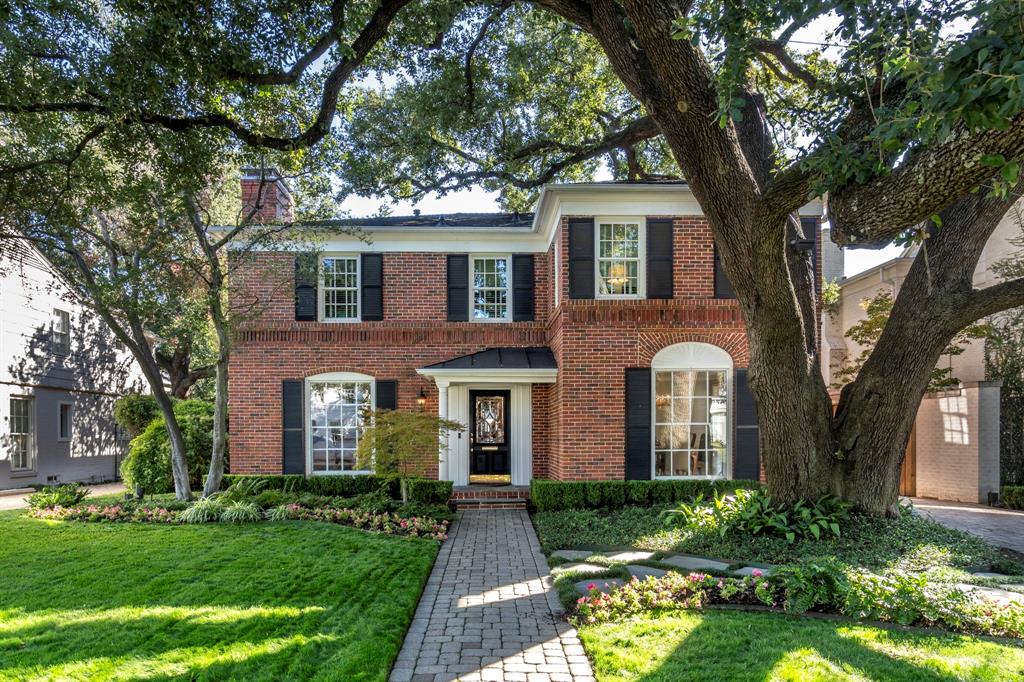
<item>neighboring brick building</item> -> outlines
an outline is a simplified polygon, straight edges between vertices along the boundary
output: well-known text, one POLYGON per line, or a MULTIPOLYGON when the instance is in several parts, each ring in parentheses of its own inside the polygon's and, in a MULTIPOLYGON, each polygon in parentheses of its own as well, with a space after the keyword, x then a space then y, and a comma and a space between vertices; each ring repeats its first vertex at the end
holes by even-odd
MULTIPOLYGON (((231 285, 234 303, 258 302, 262 315, 238 332, 231 364, 232 472, 351 473, 363 406, 430 410, 467 425, 467 432, 452 435, 442 456, 428 463, 432 474, 462 485, 474 482, 528 483, 531 478, 582 479, 650 478, 654 476, 757 477, 759 470, 756 417, 746 384, 747 342, 740 311, 716 259, 710 230, 685 183, 637 184, 597 183, 546 186, 534 214, 463 214, 348 220, 333 225, 361 228, 369 240, 322 231, 326 242, 318 255, 266 251, 250 256, 231 285)), ((821 204, 804 209, 816 227, 821 204)), ((261 214, 281 215, 276 209, 260 206, 261 214)))

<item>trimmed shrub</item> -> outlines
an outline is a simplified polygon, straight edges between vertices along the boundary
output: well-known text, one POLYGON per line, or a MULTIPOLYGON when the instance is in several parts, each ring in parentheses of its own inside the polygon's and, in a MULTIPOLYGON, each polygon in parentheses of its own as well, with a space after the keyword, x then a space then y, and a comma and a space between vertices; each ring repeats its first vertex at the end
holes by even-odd
POLYGON ((35 509, 48 508, 57 506, 68 507, 78 504, 89 495, 90 490, 79 483, 64 484, 44 487, 30 495, 27 499, 30 508, 35 509))
POLYGON ((115 401, 113 415, 117 424, 127 431, 130 436, 134 438, 141 434, 153 420, 161 416, 160 410, 155 397, 149 394, 133 394, 123 395, 115 401))
POLYGON ((421 503, 427 505, 446 505, 451 497, 454 484, 450 481, 443 481, 420 478, 407 478, 405 484, 409 503, 421 503))
POLYGON ((537 511, 552 511, 574 509, 617 509, 627 506, 653 506, 694 500, 699 496, 712 497, 715 493, 730 492, 740 489, 758 489, 760 484, 754 481, 722 479, 694 480, 609 481, 556 481, 536 479, 531 482, 531 502, 537 511))
MULTIPOLYGON (((381 476, 372 474, 360 475, 316 476, 263 474, 257 475, 237 474, 223 476, 222 489, 229 490, 238 486, 247 486, 258 485, 259 492, 272 491, 280 491, 288 493, 308 493, 324 497, 354 497, 383 490, 391 499, 400 499, 399 476, 381 476)), ((432 484, 451 486, 450 482, 427 481, 432 484)))
MULTIPOLYGON (((132 440, 129 453, 122 464, 121 471, 125 484, 130 490, 140 485, 147 495, 174 491, 170 455, 170 442, 163 419, 158 418, 151 421, 142 433, 132 440)), ((199 488, 208 469, 212 448, 213 406, 204 401, 186 400, 175 403, 174 410, 185 442, 186 458, 190 483, 193 489, 199 488)))
POLYGON ((1002 506, 1011 509, 1020 509, 1024 510, 1024 486, 1018 485, 1016 486, 1002 486, 1000 490, 1000 498, 1002 506))
POLYGON ((244 485, 255 485, 258 481, 263 481, 261 490, 266 491, 299 492, 304 491, 305 477, 301 475, 285 475, 225 474, 222 479, 221 487, 226 490, 239 484, 244 485))

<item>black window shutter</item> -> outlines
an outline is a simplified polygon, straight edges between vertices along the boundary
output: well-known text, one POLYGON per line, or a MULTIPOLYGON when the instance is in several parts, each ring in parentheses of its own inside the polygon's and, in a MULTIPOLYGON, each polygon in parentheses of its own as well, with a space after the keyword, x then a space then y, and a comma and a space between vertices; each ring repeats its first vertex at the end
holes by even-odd
POLYGON ((297 255, 295 259, 295 321, 317 321, 318 293, 317 289, 319 276, 318 269, 318 259, 316 253, 303 253, 297 255))
POLYGON ((305 474, 304 404, 304 386, 302 380, 289 379, 282 381, 282 474, 305 474))
POLYGON ((447 257, 447 289, 448 321, 469 321, 469 256, 464 254, 454 254, 447 257))
POLYGON ((735 299, 735 294, 733 288, 723 268, 717 245, 714 245, 714 298, 735 299))
POLYGON ((671 299, 673 295, 673 222, 669 219, 659 219, 647 221, 647 274, 646 293, 648 299, 671 299))
POLYGON ((570 220, 568 228, 569 280, 569 297, 576 299, 593 299, 595 295, 595 250, 594 223, 593 218, 570 220))
POLYGON ((756 404, 748 383, 748 369, 735 369, 734 380, 736 399, 736 444, 734 450, 733 479, 760 480, 759 446, 759 430, 756 404))
POLYGON ((651 427, 653 417, 651 407, 651 370, 647 368, 626 368, 625 373, 625 479, 630 480, 651 480, 651 427))
POLYGON ((376 398, 375 408, 379 410, 393 410, 397 409, 397 380, 377 380, 375 384, 376 398))
POLYGON ((533 321, 535 317, 535 287, 534 254, 513 254, 512 259, 513 303, 513 321, 533 321))
POLYGON ((383 320, 383 253, 362 253, 361 258, 360 270, 361 302, 361 319, 368 321, 378 321, 383 320))

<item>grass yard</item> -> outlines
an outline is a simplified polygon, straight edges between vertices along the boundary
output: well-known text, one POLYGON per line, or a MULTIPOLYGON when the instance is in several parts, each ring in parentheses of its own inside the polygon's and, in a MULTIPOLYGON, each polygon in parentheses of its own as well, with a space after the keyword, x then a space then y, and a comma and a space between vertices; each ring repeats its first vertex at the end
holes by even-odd
POLYGON ((768 613, 715 610, 700 612, 681 612, 670 615, 639 617, 622 622, 582 627, 579 635, 593 661, 598 682, 678 682, 686 680, 797 680, 804 681, 873 680, 920 682, 1021 680, 1024 675, 1024 650, 1020 643, 983 640, 968 636, 898 631, 845 622, 768 613))
POLYGON ((21 512, 0 512, 0 679, 121 680, 136 679, 385 680, 438 549, 434 541, 380 536, 327 523, 293 522, 236 526, 213 524, 192 526, 50 522, 29 518, 21 512))

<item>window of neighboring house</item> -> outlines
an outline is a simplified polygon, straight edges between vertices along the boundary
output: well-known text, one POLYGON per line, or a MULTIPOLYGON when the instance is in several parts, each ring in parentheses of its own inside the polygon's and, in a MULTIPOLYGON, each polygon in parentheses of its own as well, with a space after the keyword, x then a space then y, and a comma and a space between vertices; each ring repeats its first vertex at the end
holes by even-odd
POLYGON ((71 403, 61 402, 59 404, 58 427, 58 441, 69 441, 72 439, 73 427, 73 407, 71 403))
POLYGON ((644 221, 640 219, 599 218, 595 220, 597 248, 596 269, 597 290, 596 294, 598 298, 639 298, 643 296, 643 277, 644 221))
POLYGON ((10 465, 12 471, 24 471, 34 469, 34 424, 33 403, 31 398, 23 397, 10 397, 8 427, 10 441, 10 465))
POLYGON ((472 319, 478 321, 510 321, 510 283, 509 268, 510 258, 489 256, 481 257, 473 256, 472 261, 472 319))
POLYGON ((70 353, 71 340, 70 335, 70 316, 69 312, 57 309, 54 309, 51 325, 51 337, 52 351, 57 354, 66 355, 70 353))
POLYGON ((729 432, 729 419, 728 370, 656 370, 654 374, 654 405, 654 465, 656 477, 720 477, 726 475, 729 432))
POLYGON ((372 378, 361 375, 339 374, 307 379, 307 412, 309 420, 308 471, 317 474, 368 473, 368 470, 358 470, 356 464, 356 452, 366 419, 372 408, 374 389, 372 378))
POLYGON ((355 256, 327 256, 321 260, 321 320, 329 322, 346 321, 358 321, 360 316, 359 301, 359 258, 355 256))

